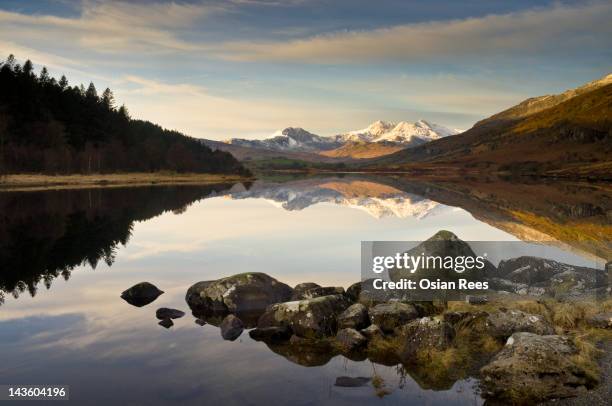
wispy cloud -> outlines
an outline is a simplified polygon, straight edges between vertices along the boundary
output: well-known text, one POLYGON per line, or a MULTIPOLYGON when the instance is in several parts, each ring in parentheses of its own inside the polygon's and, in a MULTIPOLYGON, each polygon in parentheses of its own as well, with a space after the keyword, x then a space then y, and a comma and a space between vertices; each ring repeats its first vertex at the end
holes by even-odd
POLYGON ((352 31, 287 41, 242 41, 226 44, 218 51, 218 55, 229 60, 248 61, 271 61, 313 63, 349 63, 358 62, 375 63, 387 60, 410 61, 496 55, 535 54, 541 53, 562 55, 568 51, 589 47, 607 49, 612 35, 612 2, 572 6, 556 5, 552 7, 502 15, 491 15, 479 18, 410 24, 366 31, 352 31))

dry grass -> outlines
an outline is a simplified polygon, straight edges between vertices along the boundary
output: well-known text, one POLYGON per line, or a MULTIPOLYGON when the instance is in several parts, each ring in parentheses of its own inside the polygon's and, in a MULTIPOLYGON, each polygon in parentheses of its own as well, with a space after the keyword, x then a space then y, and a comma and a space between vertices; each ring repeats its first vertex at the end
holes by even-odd
POLYGON ((12 175, 4 175, 0 180, 0 190, 32 190, 55 189, 67 189, 101 187, 138 186, 166 184, 210 184, 243 181, 249 179, 236 175, 186 173, 157 172, 153 173, 129 173, 107 174, 95 174, 85 175, 81 174, 67 175, 18 174, 12 175))

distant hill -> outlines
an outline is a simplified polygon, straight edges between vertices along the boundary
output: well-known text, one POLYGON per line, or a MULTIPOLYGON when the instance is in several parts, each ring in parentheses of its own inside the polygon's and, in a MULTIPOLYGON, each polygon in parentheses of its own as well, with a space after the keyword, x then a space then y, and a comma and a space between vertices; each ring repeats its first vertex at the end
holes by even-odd
MULTIPOLYGON (((423 120, 412 123, 404 121, 397 123, 378 121, 361 130, 351 131, 333 136, 319 136, 301 128, 289 127, 275 133, 269 138, 261 140, 251 140, 236 138, 223 141, 225 145, 214 142, 215 147, 233 153, 240 159, 266 159, 271 157, 263 151, 270 151, 285 158, 298 159, 315 162, 326 162, 316 156, 335 158, 337 162, 353 159, 370 158, 389 154, 404 149, 424 144, 433 140, 442 138, 460 132, 423 120), (295 153, 303 154, 300 156, 290 155, 295 153)), ((211 141, 204 141, 209 145, 213 145, 211 141)))
POLYGON ((86 87, 69 86, 65 76, 58 80, 49 76, 45 67, 36 76, 32 64, 29 60, 22 65, 16 63, 15 58, 11 56, 0 65, 0 174, 30 172, 44 173, 143 172, 166 170, 182 172, 217 173, 245 173, 249 172, 230 154, 222 151, 214 151, 197 140, 176 131, 166 130, 151 122, 131 119, 125 106, 116 107, 112 92, 108 88, 99 96, 93 83, 86 87))
POLYGON ((426 171, 431 173, 461 169, 467 172, 502 172, 515 174, 612 179, 612 76, 608 75, 602 79, 560 94, 529 99, 507 110, 479 122, 469 130, 456 136, 436 140, 421 146, 400 151, 393 154, 364 163, 362 167, 378 170, 426 171))

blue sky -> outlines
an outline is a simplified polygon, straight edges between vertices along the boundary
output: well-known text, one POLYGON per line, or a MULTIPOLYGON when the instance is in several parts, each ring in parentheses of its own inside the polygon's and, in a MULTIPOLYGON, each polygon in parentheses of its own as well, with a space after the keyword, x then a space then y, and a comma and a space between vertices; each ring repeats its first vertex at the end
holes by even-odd
POLYGON ((14 53, 19 61, 30 57, 38 67, 46 64, 54 75, 66 74, 73 85, 93 81, 99 89, 110 86, 119 101, 126 104, 134 117, 147 119, 197 137, 219 139, 231 137, 261 138, 287 126, 299 126, 324 136, 363 127, 378 119, 393 121, 425 119, 455 128, 467 129, 476 121, 531 96, 559 92, 602 76, 612 71, 612 3, 606 2, 494 1, 385 1, 249 0, 172 2, 150 1, 80 1, 48 0, 34 1, 0 0, 0 54, 14 53))

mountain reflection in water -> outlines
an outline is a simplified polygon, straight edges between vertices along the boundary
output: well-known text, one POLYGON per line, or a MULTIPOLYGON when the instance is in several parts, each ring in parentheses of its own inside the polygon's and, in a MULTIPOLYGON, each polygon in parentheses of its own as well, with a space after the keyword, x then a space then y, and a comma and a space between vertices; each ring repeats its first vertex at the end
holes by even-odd
POLYGON ((399 177, 345 176, 268 178, 249 185, 163 186, 0 193, 0 295, 7 295, 0 309, 0 342, 7 343, 1 351, 0 382, 47 382, 51 370, 56 384, 72 384, 71 396, 83 403, 236 403, 269 402, 303 404, 348 404, 378 402, 377 395, 392 403, 479 404, 484 402, 475 391, 471 364, 458 376, 422 367, 397 365, 397 360, 350 358, 317 348, 300 348, 256 342, 244 334, 234 342, 222 342, 217 326, 196 324, 191 314, 177 320, 170 330, 158 327, 154 309, 161 306, 188 311, 184 294, 191 284, 247 271, 263 271, 292 286, 303 281, 347 286, 359 279, 359 240, 416 240, 428 237, 441 228, 448 228, 464 240, 501 237, 544 242, 601 262, 610 260, 612 201, 611 186, 585 183, 521 183, 467 180, 461 183, 416 180, 399 177), (166 293, 142 308, 132 307, 118 296, 122 291, 140 281, 150 281, 166 293), (71 281, 60 285, 58 277, 71 281), (101 385, 112 390, 100 392, 101 385))

